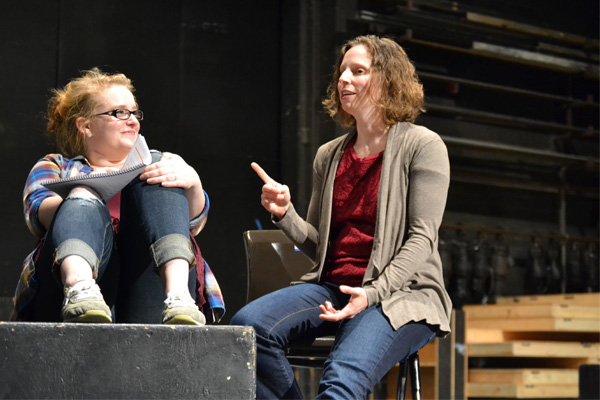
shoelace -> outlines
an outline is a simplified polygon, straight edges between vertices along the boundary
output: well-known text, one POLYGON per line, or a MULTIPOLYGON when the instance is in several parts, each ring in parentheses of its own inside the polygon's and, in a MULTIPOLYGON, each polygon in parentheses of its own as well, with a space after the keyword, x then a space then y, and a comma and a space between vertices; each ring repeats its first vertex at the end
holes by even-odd
POLYGON ((65 296, 65 305, 69 303, 69 301, 76 301, 87 298, 102 298, 101 292, 99 288, 96 284, 94 280, 84 280, 76 283, 70 288, 68 290, 65 296))
POLYGON ((194 300, 192 299, 190 295, 184 295, 168 293, 167 297, 163 303, 168 307, 177 307, 181 306, 196 307, 194 300))

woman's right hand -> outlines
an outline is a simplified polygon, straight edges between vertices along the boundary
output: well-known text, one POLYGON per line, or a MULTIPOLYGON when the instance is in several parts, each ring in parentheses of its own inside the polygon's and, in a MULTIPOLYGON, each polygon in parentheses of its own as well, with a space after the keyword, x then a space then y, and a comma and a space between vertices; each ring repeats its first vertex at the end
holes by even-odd
POLYGON ((290 199, 291 201, 289 186, 281 184, 272 179, 257 163, 253 162, 251 166, 258 175, 263 181, 265 183, 262 188, 261 203, 266 210, 274 215, 277 220, 279 220, 284 217, 290 205, 290 199))

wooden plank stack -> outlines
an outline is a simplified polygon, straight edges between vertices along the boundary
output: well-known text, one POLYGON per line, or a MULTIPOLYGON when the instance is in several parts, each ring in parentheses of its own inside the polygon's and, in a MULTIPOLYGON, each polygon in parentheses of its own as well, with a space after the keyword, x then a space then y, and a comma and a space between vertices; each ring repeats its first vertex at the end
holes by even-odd
POLYGON ((600 293, 580 294, 512 297, 498 299, 497 304, 464 306, 465 320, 465 367, 468 372, 465 376, 466 398, 579 398, 579 365, 600 363, 600 293), (469 368, 469 364, 483 366, 480 368, 469 368))

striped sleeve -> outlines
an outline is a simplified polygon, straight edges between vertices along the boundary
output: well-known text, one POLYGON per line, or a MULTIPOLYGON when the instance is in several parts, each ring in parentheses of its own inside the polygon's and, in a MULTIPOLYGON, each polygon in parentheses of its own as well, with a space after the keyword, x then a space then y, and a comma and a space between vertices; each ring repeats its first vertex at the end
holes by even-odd
POLYGON ((31 170, 28 176, 23 193, 23 201, 25 221, 32 234, 40 239, 45 233, 45 229, 40 223, 38 219, 38 210, 43 200, 56 194, 42 186, 41 182, 48 180, 59 179, 61 176, 61 167, 64 163, 64 158, 59 154, 49 154, 37 162, 31 170))

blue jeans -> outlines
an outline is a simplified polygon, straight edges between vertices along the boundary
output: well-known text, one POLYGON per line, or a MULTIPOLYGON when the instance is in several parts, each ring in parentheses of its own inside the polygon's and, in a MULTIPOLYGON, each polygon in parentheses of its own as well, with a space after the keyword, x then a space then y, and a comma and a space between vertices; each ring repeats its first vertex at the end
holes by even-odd
MULTIPOLYGON (((117 236, 113 232, 111 217, 107 206, 98 199, 67 197, 61 204, 48 231, 36 265, 34 278, 38 283, 38 290, 30 306, 34 321, 60 321, 60 313, 64 296, 60 275, 60 263, 71 254, 81 256, 89 263, 96 276, 105 300, 114 313, 115 322, 142 323, 161 323, 164 297, 164 287, 157 271, 167 262, 176 258, 186 259, 192 266, 195 262, 189 235, 189 208, 184 188, 166 188, 159 185, 150 185, 136 178, 121 191, 120 220, 117 236)), ((195 268, 190 268, 189 286, 193 297, 196 278, 195 268)))
POLYGON ((328 359, 325 363, 317 398, 328 399, 365 399, 372 389, 393 366, 433 340, 437 333, 436 328, 423 322, 409 323, 395 331, 378 305, 367 308, 353 318, 333 323, 319 318, 319 305, 329 300, 336 309, 342 309, 350 298, 339 291, 336 285, 326 284, 301 284, 285 288, 266 295, 246 305, 231 320, 231 325, 249 325, 255 328, 257 339, 257 399, 301 399, 302 395, 283 349, 287 344, 320 336, 335 335, 336 339, 328 359))

